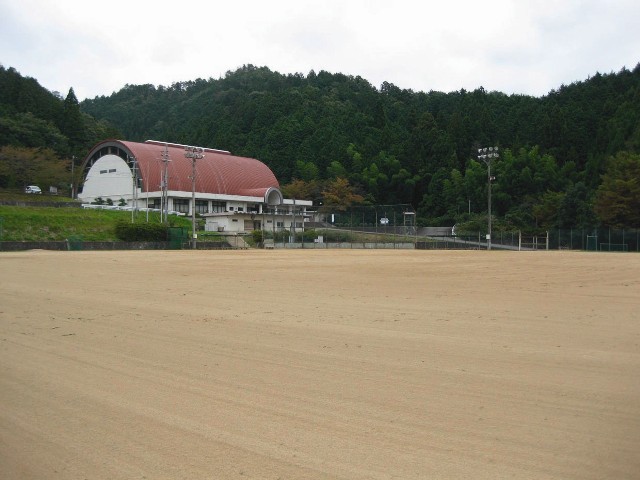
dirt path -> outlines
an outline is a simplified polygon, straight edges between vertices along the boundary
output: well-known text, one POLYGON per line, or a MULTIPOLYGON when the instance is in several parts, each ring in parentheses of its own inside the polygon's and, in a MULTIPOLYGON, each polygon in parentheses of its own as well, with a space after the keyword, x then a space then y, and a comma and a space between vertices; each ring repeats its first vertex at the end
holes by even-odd
POLYGON ((309 251, 157 252, 33 252, 0 254, 0 478, 15 479, 279 479, 423 479, 427 478, 520 479, 640 479, 640 256, 633 254, 315 250, 309 251))

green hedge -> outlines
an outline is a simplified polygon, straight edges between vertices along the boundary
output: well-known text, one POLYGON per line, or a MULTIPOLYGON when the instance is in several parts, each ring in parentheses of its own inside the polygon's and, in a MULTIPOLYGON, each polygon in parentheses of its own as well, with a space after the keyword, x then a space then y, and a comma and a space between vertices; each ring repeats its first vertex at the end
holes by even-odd
POLYGON ((166 241, 168 237, 168 230, 166 225, 155 223, 133 223, 122 221, 117 221, 115 228, 115 235, 119 240, 132 242, 133 241, 148 241, 153 242, 162 241, 166 241))

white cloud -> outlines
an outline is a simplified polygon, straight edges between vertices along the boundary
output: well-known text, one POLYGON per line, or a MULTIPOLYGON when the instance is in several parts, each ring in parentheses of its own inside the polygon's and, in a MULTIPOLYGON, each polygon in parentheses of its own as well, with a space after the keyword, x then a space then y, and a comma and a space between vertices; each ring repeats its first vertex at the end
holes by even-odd
POLYGON ((128 84, 150 83, 168 85, 176 81, 219 76, 248 62, 286 73, 326 70, 362 76, 377 87, 385 80, 407 89, 448 91, 483 86, 488 90, 542 95, 559 86, 601 72, 617 71, 624 66, 632 69, 639 60, 640 38, 636 32, 640 19, 640 8, 635 0, 590 1, 584 0, 505 0, 432 2, 401 0, 394 2, 375 0, 319 1, 289 0, 229 2, 172 1, 112 0, 109 4, 74 0, 22 0, 18 2, 0 1, 0 62, 38 80, 44 87, 64 93, 73 85, 79 98, 106 95, 128 84))

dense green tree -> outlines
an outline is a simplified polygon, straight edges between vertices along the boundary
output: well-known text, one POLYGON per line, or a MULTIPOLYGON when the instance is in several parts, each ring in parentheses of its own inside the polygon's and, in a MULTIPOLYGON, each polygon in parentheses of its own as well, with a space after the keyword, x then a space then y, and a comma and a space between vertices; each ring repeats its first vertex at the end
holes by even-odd
POLYGON ((68 138, 71 145, 74 149, 80 147, 81 149, 86 141, 85 125, 80 110, 79 104, 74 91, 71 87, 64 101, 63 106, 61 125, 61 132, 68 138))
POLYGON ((423 197, 418 209, 418 214, 419 218, 437 218, 439 223, 450 224, 454 224, 454 219, 450 213, 449 206, 446 199, 447 195, 451 196, 451 186, 449 182, 450 172, 446 168, 442 167, 431 177, 427 191, 423 197), (445 195, 445 187, 449 189, 445 195))
POLYGON ((98 120, 81 112, 79 104, 74 92, 71 88, 65 100, 56 92, 52 93, 40 86, 36 80, 21 76, 15 69, 0 67, 0 146, 8 145, 26 147, 39 147, 53 150, 58 156, 70 158, 73 154, 78 158, 82 158, 90 146, 106 138, 123 136, 110 124, 104 120, 98 120))
POLYGON ((578 182, 567 187, 558 212, 558 224, 559 228, 584 227, 594 226, 597 223, 593 209, 592 194, 583 182, 578 182))
POLYGON ((337 161, 332 161, 327 168, 327 178, 332 179, 339 177, 346 178, 348 174, 346 169, 341 162, 337 161))
POLYGON ((68 138, 64 136, 53 122, 42 119, 35 116, 30 112, 18 113, 10 116, 0 117, 0 145, 7 145, 38 148, 40 147, 53 149, 59 152, 66 152, 68 149, 68 138))
POLYGON ((321 186, 318 181, 314 180, 308 181, 300 179, 295 179, 288 184, 282 186, 281 189, 282 193, 288 198, 304 200, 318 200, 320 197, 321 186))
POLYGON ((532 207, 532 214, 535 220, 535 228, 540 227, 545 229, 556 228, 559 226, 558 218, 560 210, 565 198, 566 194, 561 192, 546 191, 540 198, 538 202, 532 207))
POLYGON ((57 122, 61 114, 62 106, 61 100, 58 94, 51 93, 39 85, 35 79, 21 76, 14 68, 6 69, 0 64, 0 115, 5 116, 11 116, 18 113, 30 113, 35 117, 48 121, 57 122))
POLYGON ((617 227, 640 227, 640 155, 626 152, 621 152, 607 161, 607 168, 601 184, 596 192, 594 209, 600 220, 606 225, 617 227))
POLYGON ((323 210, 330 211, 345 211, 354 205, 361 204, 364 200, 363 196, 357 193, 355 188, 349 182, 346 178, 337 178, 326 182, 322 193, 323 210))
POLYGON ((306 181, 310 181, 318 179, 319 175, 319 169, 315 163, 308 161, 306 162, 299 159, 296 163, 296 172, 299 178, 306 181))
POLYGON ((468 164, 464 176, 464 195, 471 212, 479 213, 486 210, 487 204, 487 168, 483 163, 472 159, 468 164))
POLYGON ((66 187, 70 181, 70 175, 68 169, 70 165, 68 160, 58 158, 52 150, 8 146, 0 147, 0 188, 23 188, 30 184, 39 185, 43 188, 53 187, 66 187))

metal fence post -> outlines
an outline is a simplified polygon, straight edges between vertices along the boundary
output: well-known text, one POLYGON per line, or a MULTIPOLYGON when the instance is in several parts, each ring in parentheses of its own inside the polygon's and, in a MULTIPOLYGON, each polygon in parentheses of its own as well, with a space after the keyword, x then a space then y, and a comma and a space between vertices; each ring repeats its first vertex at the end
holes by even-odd
POLYGON ((518 246, 518 251, 521 251, 522 243, 522 236, 521 231, 519 231, 518 246))

